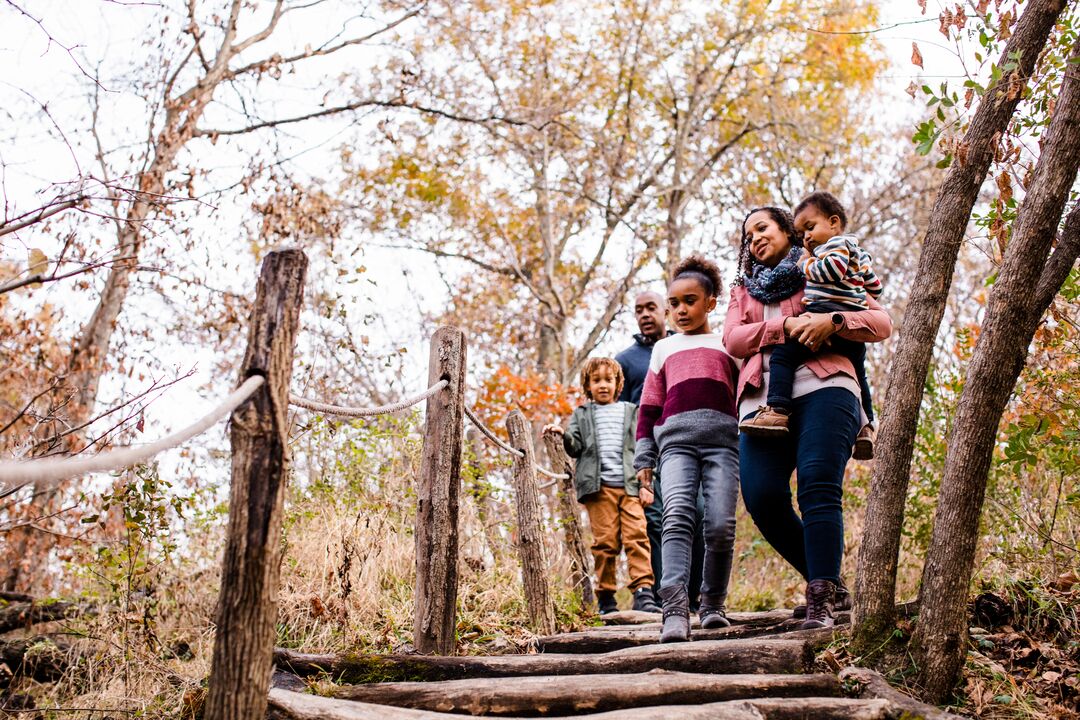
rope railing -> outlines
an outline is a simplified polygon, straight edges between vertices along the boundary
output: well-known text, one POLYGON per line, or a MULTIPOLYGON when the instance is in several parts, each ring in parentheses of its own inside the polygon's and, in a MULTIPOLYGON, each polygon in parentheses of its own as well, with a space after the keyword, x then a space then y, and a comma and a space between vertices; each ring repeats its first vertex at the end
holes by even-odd
POLYGON ((372 417, 404 410, 427 399, 449 385, 448 380, 443 379, 418 395, 393 403, 371 408, 350 407, 327 404, 290 394, 289 399, 291 405, 326 414, 344 417, 372 417))
POLYGON ((0 464, 0 487, 5 488, 20 484, 25 485, 34 483, 38 490, 46 489, 75 476, 96 472, 114 471, 142 463, 162 452, 175 447, 203 433, 249 398, 265 381, 264 377, 256 375, 249 378, 228 396, 213 410, 195 423, 149 444, 123 447, 86 457, 47 458, 4 462, 0 464))
MULTIPOLYGON (((500 438, 477 417, 467 404, 464 409, 466 416, 481 433, 496 446, 517 458, 524 458, 524 453, 508 444, 500 438)), ((533 467, 538 472, 556 481, 570 478, 570 474, 562 473, 556 473, 539 465, 534 463, 533 467)), ((554 485, 555 481, 537 486, 541 489, 554 485)))

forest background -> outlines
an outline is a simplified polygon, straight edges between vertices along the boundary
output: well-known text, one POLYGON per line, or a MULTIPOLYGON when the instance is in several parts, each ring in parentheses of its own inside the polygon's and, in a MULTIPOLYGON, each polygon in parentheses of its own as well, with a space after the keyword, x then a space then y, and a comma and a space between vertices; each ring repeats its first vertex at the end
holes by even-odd
MULTIPOLYGON (((577 400, 576 373, 585 356, 621 350, 633 329, 626 308, 635 290, 661 288, 666 269, 689 251, 705 252, 733 278, 739 221, 748 208, 765 202, 790 206, 815 187, 838 193, 886 282, 885 304, 900 328, 927 217, 978 90, 993 80, 990 60, 1023 6, 1001 3, 772 2, 456 3, 88 2, 1 2, 3 49, 2 244, 0 445, 8 458, 79 452, 157 437, 192 420, 233 385, 258 261, 281 243, 302 246, 312 260, 293 385, 299 393, 344 404, 376 405, 422 389, 426 340, 438 324, 457 323, 469 333, 469 401, 494 428, 516 406, 536 424, 567 414, 577 400), (9 288, 34 273, 46 283, 9 288)), ((224 435, 218 430, 151 466, 112 476, 80 479, 57 490, 5 489, 0 512, 2 590, 40 597, 71 597, 126 608, 81 633, 121 639, 97 651, 96 683, 39 687, 44 701, 134 705, 169 716, 206 673, 228 474, 224 435)), ((343 424, 298 412, 293 431, 294 475, 288 501, 279 644, 312 651, 401 649, 411 640, 413 490, 419 416, 343 424)), ((1079 530, 1076 272, 1075 268, 1041 328, 1002 425, 991 476, 976 583, 1048 602, 1044 587, 1075 569, 1079 530)), ((928 541, 948 431, 985 306, 1061 75, 1056 61, 1075 38, 1075 3, 1060 22, 1032 92, 1000 147, 963 246, 923 403, 898 577, 900 598, 914 597, 928 541)), ((521 642, 522 601, 512 547, 504 458, 478 442, 468 464, 459 633, 462 643, 521 642)), ((802 584, 742 517, 731 606, 753 610, 795 603, 802 584)), ((846 577, 852 578, 870 469, 852 462, 848 476, 846 577)), ((894 340, 871 349, 870 373, 881 401, 894 340)), ((975 706, 998 695, 992 668, 966 688, 975 706)), ((549 555, 564 578, 567 562, 553 529, 549 555)), ((565 624, 580 622, 569 591, 559 604, 565 624)))

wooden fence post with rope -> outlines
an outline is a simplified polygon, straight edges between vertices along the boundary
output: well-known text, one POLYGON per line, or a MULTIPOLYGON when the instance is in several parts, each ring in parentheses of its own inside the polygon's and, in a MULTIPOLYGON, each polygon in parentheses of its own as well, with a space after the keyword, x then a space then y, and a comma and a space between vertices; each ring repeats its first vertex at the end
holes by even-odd
POLYGON ((560 521, 563 531, 565 543, 571 557, 571 580, 575 587, 580 589, 583 606, 588 609, 595 603, 595 594, 592 582, 588 551, 581 525, 576 492, 573 479, 574 467, 561 442, 561 437, 547 432, 543 436, 548 459, 553 472, 562 476, 558 478, 556 486, 560 521))
POLYGON ((545 555, 540 503, 535 466, 535 456, 529 426, 520 410, 514 410, 508 416, 506 422, 510 443, 522 456, 514 456, 512 472, 515 496, 518 544, 526 603, 533 631, 539 634, 552 634, 555 630, 554 610, 547 577, 548 571, 545 555))
POLYGON ((293 356, 308 260, 299 248, 270 252, 263 261, 249 328, 248 345, 241 371, 241 381, 259 374, 266 382, 231 415, 232 469, 228 532, 223 562, 212 664, 204 716, 208 720, 243 720, 265 716, 277 617, 277 597, 280 567, 282 510, 289 458, 287 417, 293 356))
POLYGON ((458 505, 463 436, 466 341, 464 333, 457 327, 440 327, 432 337, 429 364, 429 386, 446 379, 448 386, 427 399, 421 469, 418 476, 418 503, 416 525, 416 581, 415 585, 414 646, 419 653, 449 655, 455 651, 456 606, 458 574, 458 505))

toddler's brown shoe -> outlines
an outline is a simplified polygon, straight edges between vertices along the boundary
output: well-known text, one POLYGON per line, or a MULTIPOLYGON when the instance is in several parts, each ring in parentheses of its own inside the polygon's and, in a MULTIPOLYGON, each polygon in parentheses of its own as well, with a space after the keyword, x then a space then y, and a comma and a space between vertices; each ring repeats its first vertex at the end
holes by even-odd
POLYGON ((785 435, 789 432, 788 425, 788 411, 768 406, 762 406, 756 415, 744 420, 739 423, 739 431, 751 436, 780 436, 785 435))
POLYGON ((876 434, 875 428, 871 424, 867 424, 861 429, 856 438, 852 457, 857 460, 869 460, 874 458, 874 445, 876 434))

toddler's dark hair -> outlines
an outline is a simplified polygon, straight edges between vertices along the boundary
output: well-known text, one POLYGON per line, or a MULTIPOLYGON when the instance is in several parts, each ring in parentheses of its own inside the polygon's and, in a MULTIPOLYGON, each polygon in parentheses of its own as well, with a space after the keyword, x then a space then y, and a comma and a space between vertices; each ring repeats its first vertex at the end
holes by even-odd
POLYGON ((700 255, 695 254, 687 257, 678 263, 672 272, 672 282, 683 277, 689 277, 699 282, 708 296, 716 297, 722 284, 721 274, 717 265, 700 255))
POLYGON ((794 210, 793 215, 797 215, 809 206, 815 206, 825 217, 838 216, 841 223, 841 230, 846 229, 848 221, 845 209, 838 199, 832 194, 826 191, 815 191, 808 195, 798 204, 794 210))
POLYGON ((590 383, 590 376, 596 370, 602 368, 607 368, 612 371, 616 381, 616 386, 614 394, 616 398, 621 394, 624 383, 624 377, 622 369, 618 362, 612 358, 608 357, 595 357, 586 360, 581 370, 580 377, 581 386, 587 398, 593 399, 590 383))
POLYGON ((793 247, 802 245, 802 239, 795 230, 793 215, 783 208, 772 206, 761 206, 751 209, 745 216, 741 225, 741 231, 739 261, 736 277, 732 284, 733 287, 743 284, 745 278, 751 276, 755 262, 750 252, 749 236, 746 230, 746 224, 750 216, 760 211, 766 212, 788 238, 793 247))

